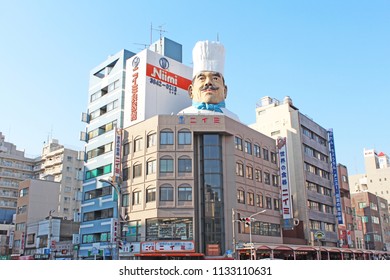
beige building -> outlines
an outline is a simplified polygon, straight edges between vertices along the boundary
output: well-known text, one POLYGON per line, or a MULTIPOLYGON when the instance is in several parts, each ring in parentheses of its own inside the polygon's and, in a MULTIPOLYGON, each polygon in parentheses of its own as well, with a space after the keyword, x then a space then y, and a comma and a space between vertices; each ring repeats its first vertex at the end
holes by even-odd
POLYGON ((24 151, 17 150, 16 146, 14 144, 5 141, 5 137, 0 131, 0 223, 5 224, 11 224, 16 210, 18 194, 18 187, 20 182, 24 180, 34 178, 36 161, 34 159, 26 157, 24 151))
POLYGON ((66 148, 55 139, 51 139, 47 144, 44 144, 40 161, 40 169, 37 173, 36 178, 43 179, 47 176, 53 176, 53 180, 60 183, 60 192, 58 198, 58 204, 55 209, 58 216, 70 220, 79 221, 80 203, 81 205, 83 167, 84 161, 79 159, 79 152, 77 151, 66 148))
MULTIPOLYGON (((134 248, 139 248, 139 252, 129 253, 142 258, 162 258, 168 249, 163 246, 181 244, 173 256, 179 258, 183 256, 222 256, 235 250, 233 243, 242 246, 251 241, 256 244, 263 243, 282 244, 279 174, 277 162, 277 153, 275 140, 223 115, 181 115, 173 116, 159 115, 125 129, 124 133, 123 184, 123 204, 128 222, 124 226, 127 233, 126 240, 134 244, 134 248), (249 227, 235 220, 253 215, 252 226, 252 234, 249 233, 249 227)), ((122 258, 127 256, 124 252, 122 258)))
POLYGON ((349 175, 349 180, 350 184, 351 192, 355 193, 363 191, 368 191, 389 201, 390 201, 390 170, 389 157, 382 152, 378 154, 374 149, 365 149, 364 152, 365 170, 365 174, 359 174, 349 175))
MULTIPOLYGON (((37 236, 30 235, 29 230, 33 229, 40 221, 53 215, 58 207, 58 199, 60 192, 60 183, 51 181, 43 180, 30 179, 24 181, 19 184, 19 197, 17 205, 16 221, 14 237, 14 242, 12 250, 13 254, 23 254, 27 244, 34 243, 37 236)), ((48 237, 46 236, 46 241, 48 237)))
POLYGON ((284 230, 284 243, 293 244, 302 244, 315 245, 336 246, 338 241, 336 213, 341 212, 341 207, 337 210, 335 198, 336 195, 332 175, 331 158, 328 137, 328 131, 308 117, 301 113, 298 108, 294 106, 292 101, 288 96, 281 102, 267 96, 262 98, 256 109, 256 123, 250 126, 258 131, 275 139, 279 137, 286 137, 287 147, 289 178, 294 218, 300 219, 299 225, 292 230, 284 230), (316 232, 320 232, 324 238, 319 239, 315 238, 316 232))

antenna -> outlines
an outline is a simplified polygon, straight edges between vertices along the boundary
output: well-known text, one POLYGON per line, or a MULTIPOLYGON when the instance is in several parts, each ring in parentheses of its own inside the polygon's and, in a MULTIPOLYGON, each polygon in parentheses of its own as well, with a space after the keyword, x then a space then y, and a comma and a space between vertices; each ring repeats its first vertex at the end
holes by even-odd
POLYGON ((163 24, 158 26, 158 29, 154 28, 151 25, 151 32, 152 30, 159 31, 160 39, 160 53, 162 50, 162 34, 166 32, 167 32, 167 31, 163 29, 163 27, 165 24, 165 23, 163 24))
POLYGON ((217 31, 217 42, 219 42, 219 33, 217 31))
POLYGON ((142 50, 147 48, 151 45, 139 43, 132 43, 135 45, 139 45, 145 47, 143 48, 138 48, 142 50))

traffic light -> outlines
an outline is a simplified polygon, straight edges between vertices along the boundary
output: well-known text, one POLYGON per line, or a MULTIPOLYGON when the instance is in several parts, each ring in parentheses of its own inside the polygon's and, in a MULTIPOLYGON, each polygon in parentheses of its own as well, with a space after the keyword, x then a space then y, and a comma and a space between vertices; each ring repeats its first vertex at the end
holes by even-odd
POLYGON ((246 219, 245 217, 245 224, 248 226, 252 225, 251 224, 251 218, 247 217, 246 219))
POLYGON ((132 252, 134 251, 134 246, 132 243, 129 248, 129 251, 132 252))

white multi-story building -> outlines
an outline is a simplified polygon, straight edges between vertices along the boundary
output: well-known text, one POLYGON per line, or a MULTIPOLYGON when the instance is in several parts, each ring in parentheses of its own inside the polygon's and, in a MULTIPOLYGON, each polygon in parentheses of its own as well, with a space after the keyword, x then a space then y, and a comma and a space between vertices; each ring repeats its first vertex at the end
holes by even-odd
POLYGON ((336 202, 337 193, 332 176, 331 154, 328 137, 328 131, 317 123, 300 112, 298 108, 294 106, 291 98, 287 97, 281 102, 268 96, 262 98, 256 109, 256 123, 250 126, 258 131, 277 139, 284 136, 287 142, 288 170, 293 212, 293 217, 299 220, 299 225, 293 230, 287 230, 283 231, 285 243, 299 243, 315 245, 320 244, 328 246, 336 246, 338 241, 336 215, 341 214, 341 202, 338 210, 336 202), (320 239, 314 238, 317 231, 324 233, 324 238, 320 239))

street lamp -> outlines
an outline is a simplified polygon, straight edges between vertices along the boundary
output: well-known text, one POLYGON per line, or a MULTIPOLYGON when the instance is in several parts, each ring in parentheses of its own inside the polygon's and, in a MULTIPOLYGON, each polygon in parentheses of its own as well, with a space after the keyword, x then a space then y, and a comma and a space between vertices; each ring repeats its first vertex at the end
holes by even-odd
POLYGON ((253 217, 255 216, 263 213, 267 211, 265 210, 266 209, 262 210, 256 213, 249 216, 250 226, 250 247, 251 245, 250 249, 251 261, 253 258, 253 252, 252 252, 254 245, 253 247, 252 238, 252 220, 256 220, 253 217))
POLYGON ((49 211, 49 217, 48 234, 48 246, 50 254, 50 259, 52 259, 52 253, 51 255, 52 245, 52 234, 53 236, 52 231, 52 214, 56 211, 53 209, 49 211))
POLYGON ((116 259, 120 260, 119 253, 119 247, 118 232, 120 235, 121 238, 121 226, 120 215, 121 203, 122 199, 121 196, 121 192, 120 185, 114 185, 112 182, 112 181, 104 179, 99 179, 99 182, 105 183, 110 185, 115 191, 117 194, 117 213, 116 217, 118 222, 117 235, 115 247, 116 259))

